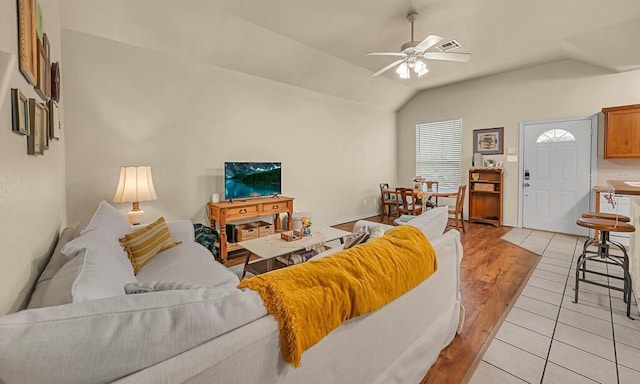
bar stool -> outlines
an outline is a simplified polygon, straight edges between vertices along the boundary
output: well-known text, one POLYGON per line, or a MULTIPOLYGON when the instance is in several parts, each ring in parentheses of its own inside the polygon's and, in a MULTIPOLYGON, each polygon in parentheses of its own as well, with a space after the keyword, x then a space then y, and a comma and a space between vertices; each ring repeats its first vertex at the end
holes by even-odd
MULTIPOLYGON (((579 283, 583 282, 623 292, 623 300, 627 305, 626 314, 628 318, 632 319, 630 314, 631 294, 631 278, 629 272, 629 259, 625 247, 620 243, 610 240, 609 236, 610 232, 635 232, 635 227, 619 218, 617 220, 608 220, 603 218, 593 217, 585 217, 583 213, 583 217, 577 220, 576 224, 583 227, 600 231, 601 235, 599 241, 594 238, 590 238, 583 244, 583 252, 578 258, 576 270, 575 298, 574 303, 578 303, 579 283), (591 270, 587 270, 586 261, 589 260, 606 264, 620 266, 623 270, 623 277, 616 276, 606 273, 591 270), (620 288, 615 286, 586 279, 586 272, 594 274, 624 281, 624 288, 620 288), (622 256, 610 254, 610 246, 614 246, 622 251, 622 256), (586 248, 597 242, 597 251, 590 251, 586 248), (582 271, 582 277, 579 276, 582 271)), ((601 212, 596 214, 603 215, 601 212)))

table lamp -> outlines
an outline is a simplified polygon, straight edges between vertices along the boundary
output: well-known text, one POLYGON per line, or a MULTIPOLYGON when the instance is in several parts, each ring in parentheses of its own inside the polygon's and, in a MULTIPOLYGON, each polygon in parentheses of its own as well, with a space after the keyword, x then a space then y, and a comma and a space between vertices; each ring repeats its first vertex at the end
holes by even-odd
POLYGON ((121 167, 120 177, 117 189, 113 199, 114 203, 126 202, 130 202, 134 204, 132 210, 128 212, 127 217, 131 225, 139 225, 144 215, 144 211, 139 208, 139 201, 158 200, 156 195, 152 179, 151 168, 148 166, 128 166, 126 167, 121 167))

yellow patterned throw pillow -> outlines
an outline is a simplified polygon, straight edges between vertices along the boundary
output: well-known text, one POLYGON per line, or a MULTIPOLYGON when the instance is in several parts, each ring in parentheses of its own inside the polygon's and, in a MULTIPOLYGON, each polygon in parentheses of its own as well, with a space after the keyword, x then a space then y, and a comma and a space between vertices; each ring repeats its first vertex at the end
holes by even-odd
POLYGON ((157 254, 163 251, 172 248, 182 242, 174 242, 163 218, 161 216, 158 220, 142 229, 131 234, 127 234, 119 240, 121 244, 127 253, 133 267, 135 275, 137 274, 141 267, 150 260, 157 254))

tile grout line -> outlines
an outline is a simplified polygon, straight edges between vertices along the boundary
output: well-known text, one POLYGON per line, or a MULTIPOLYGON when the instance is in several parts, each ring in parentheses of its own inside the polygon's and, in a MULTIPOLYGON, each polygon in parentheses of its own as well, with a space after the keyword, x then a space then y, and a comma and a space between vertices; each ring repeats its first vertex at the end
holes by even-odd
MULTIPOLYGON (((565 293, 568 285, 569 277, 571 273, 571 269, 569 268, 566 278, 565 282, 565 286, 563 291, 558 313, 555 321, 553 331, 551 337, 551 341, 548 348, 547 355, 543 369, 542 374, 540 381, 540 384, 542 384, 544 379, 544 374, 545 376, 547 366, 549 362, 549 358, 552 346, 553 346, 554 338, 559 320, 560 315, 562 308, 562 304, 565 297, 564 293, 565 293)), ((572 253, 571 263, 572 265, 575 257, 575 251, 578 242, 576 237, 576 242, 574 246, 574 250, 572 253)), ((568 368, 562 367, 566 369, 568 368)))
POLYGON ((501 371, 506 373, 511 376, 517 379, 526 383, 530 383, 529 382, 499 367, 483 359, 482 361, 491 366, 501 371))

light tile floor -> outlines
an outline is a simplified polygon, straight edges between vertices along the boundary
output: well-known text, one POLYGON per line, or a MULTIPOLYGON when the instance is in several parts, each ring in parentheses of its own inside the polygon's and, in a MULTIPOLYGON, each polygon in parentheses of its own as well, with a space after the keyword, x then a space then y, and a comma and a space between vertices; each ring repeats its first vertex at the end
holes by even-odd
MULTIPOLYGON (((469 383, 605 383, 640 384, 640 317, 633 297, 632 316, 637 320, 630 320, 625 316, 626 306, 623 301, 621 292, 593 285, 580 283, 579 303, 573 303, 575 276, 575 263, 582 250, 582 244, 586 238, 515 228, 502 237, 511 242, 542 256, 540 261, 489 347, 469 383)), ((606 270, 606 266, 591 262, 589 268, 606 270)), ((618 268, 612 268, 611 274, 621 274, 618 268)))

